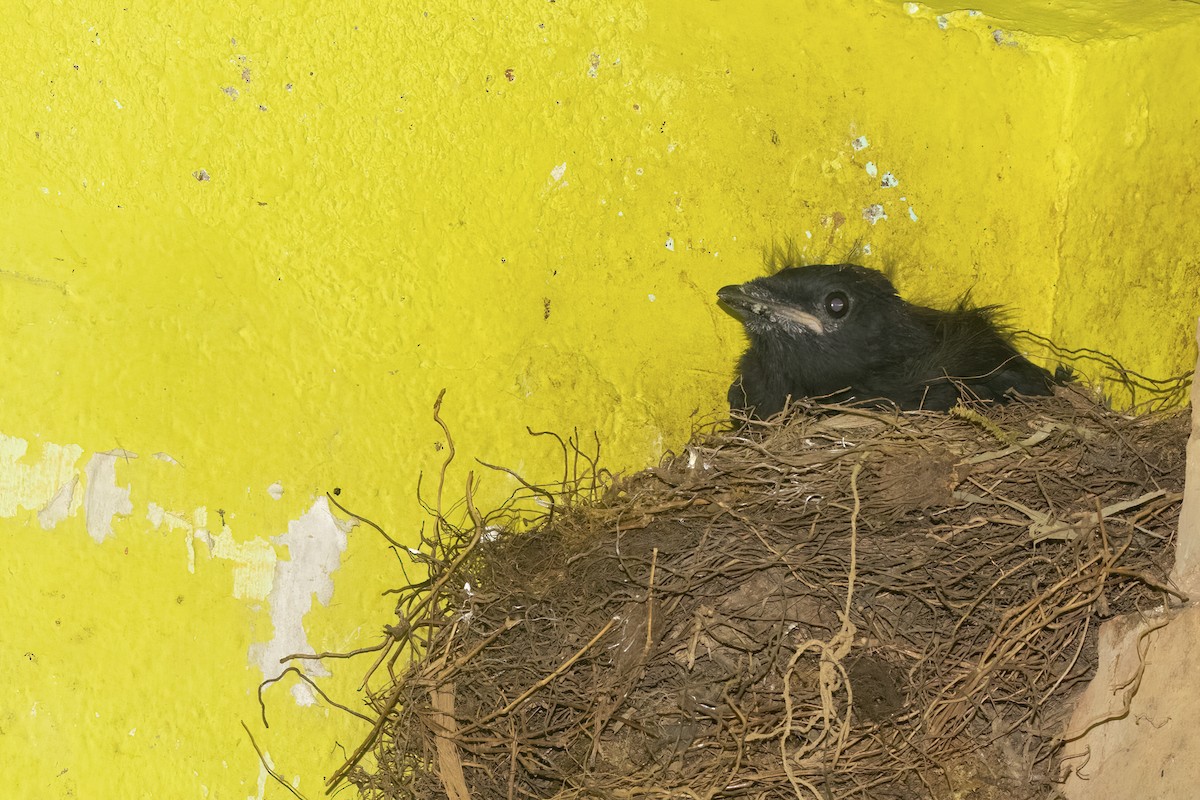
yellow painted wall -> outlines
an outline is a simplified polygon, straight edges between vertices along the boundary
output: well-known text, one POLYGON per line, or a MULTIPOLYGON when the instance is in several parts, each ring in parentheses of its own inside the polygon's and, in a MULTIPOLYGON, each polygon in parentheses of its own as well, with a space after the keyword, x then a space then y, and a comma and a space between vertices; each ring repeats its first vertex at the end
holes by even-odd
MULTIPOLYGON (((713 302, 716 287, 760 273, 763 248, 789 237, 813 260, 868 245, 861 262, 896 267, 902 291, 932 301, 975 287, 975 297, 1016 307, 1015 321, 1070 345, 1108 349, 1148 374, 1180 373, 1193 361, 1189 327, 1199 305, 1196 81, 1200 6, 1174 2, 994 3, 982 13, 873 0, 846 3, 546 2, 302 2, 210 7, 148 0, 137 4, 25 2, 2 6, 0 213, 0 675, 0 758, 6 797, 278 797, 239 725, 247 722, 279 771, 311 798, 365 729, 341 713, 295 701, 290 677, 267 692, 271 728, 263 729, 254 693, 270 655, 297 642, 332 651, 372 643, 390 605, 378 592, 400 581, 393 554, 367 529, 340 530, 319 499, 337 486, 343 501, 411 543, 423 518, 413 498, 418 475, 444 458, 429 408, 441 387, 462 458, 455 494, 474 455, 542 480, 558 474, 556 449, 524 428, 598 432, 611 467, 637 468, 683 442, 696 419, 718 416, 742 332, 713 302)), ((366 665, 333 663, 327 684, 349 699, 366 665)), ((496 503, 514 484, 489 472, 479 501, 496 503)))

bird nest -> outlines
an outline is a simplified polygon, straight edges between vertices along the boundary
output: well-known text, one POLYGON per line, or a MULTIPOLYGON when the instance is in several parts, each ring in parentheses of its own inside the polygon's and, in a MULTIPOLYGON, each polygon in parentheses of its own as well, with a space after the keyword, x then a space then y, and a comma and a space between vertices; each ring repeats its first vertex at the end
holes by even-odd
POLYGON ((582 471, 556 488, 526 486, 551 506, 526 530, 511 534, 516 512, 477 513, 469 479, 462 524, 452 524, 438 507, 417 556, 428 576, 398 591, 397 619, 376 648, 368 680, 373 730, 332 782, 348 780, 372 798, 921 798, 1052 797, 1071 696, 1095 672, 1097 625, 1111 615, 1160 607, 1181 599, 1168 583, 1183 483, 1187 422, 1183 415, 1128 416, 1105 409, 1077 389, 1060 389, 1054 397, 944 414, 803 408, 787 422, 750 423, 738 431, 701 434, 680 454, 627 478, 606 476, 574 446, 565 448, 582 471))

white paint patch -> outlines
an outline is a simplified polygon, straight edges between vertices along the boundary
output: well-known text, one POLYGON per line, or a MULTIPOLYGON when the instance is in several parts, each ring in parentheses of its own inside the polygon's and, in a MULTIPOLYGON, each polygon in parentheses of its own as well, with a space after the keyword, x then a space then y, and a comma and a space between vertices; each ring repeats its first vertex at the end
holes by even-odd
POLYGON ((882 204, 873 204, 863 209, 862 216, 873 224, 877 223, 878 221, 888 219, 882 204))
POLYGON ((863 254, 868 255, 872 254, 872 247, 870 243, 866 243, 861 247, 863 254))
POLYGON ((553 182, 557 182, 561 181, 565 173, 568 164, 564 162, 554 167, 553 167, 550 173, 550 176, 553 182))
POLYGON ((315 706, 317 699, 315 691, 307 683, 299 682, 292 686, 290 692, 298 706, 305 707, 315 706))
POLYGON ((72 507, 75 502, 75 492, 79 482, 79 475, 74 475, 60 487, 55 495, 38 513, 39 523, 43 530, 52 530, 72 512, 72 507))
POLYGON ((856 151, 860 151, 869 147, 869 142, 866 136, 860 136, 851 141, 852 148, 856 151))
POLYGON ((587 71, 587 77, 592 78, 596 78, 598 75, 598 71, 600 64, 600 57, 598 53, 591 53, 589 56, 589 65, 587 71))
POLYGON ((806 238, 810 239, 811 241, 812 237, 812 233, 811 230, 806 230, 805 233, 806 238))
POLYGON ((153 457, 157 459, 174 465, 181 466, 179 461, 178 461, 169 454, 160 451, 153 454, 153 457))
POLYGON ((20 509, 32 510, 36 508, 44 508, 55 500, 65 484, 77 476, 75 465, 84 452, 78 445, 43 444, 41 460, 33 464, 21 463, 28 450, 28 442, 22 438, 0 435, 0 517, 14 517, 20 509))
POLYGON ((666 249, 673 252, 675 248, 675 243, 673 237, 668 236, 666 240, 665 245, 666 249))
POLYGON ((906 2, 904 5, 905 12, 911 15, 917 14, 920 10, 919 4, 912 2, 906 2))
MULTIPOLYGON (((288 532, 272 539, 276 545, 287 547, 289 559, 278 561, 274 570, 273 584, 268 599, 274 636, 269 642, 252 644, 249 654, 250 662, 259 667, 265 679, 277 677, 285 668, 279 659, 294 653, 316 653, 308 641, 303 622, 305 615, 311 610, 314 596, 324 606, 332 601, 333 587, 332 573, 340 566, 340 558, 347 545, 347 535, 355 523, 340 520, 332 514, 326 497, 319 497, 307 513, 288 525, 288 532)), ((330 673, 317 661, 305 661, 302 666, 309 675, 325 676, 330 673)))
POLYGON ((945 30, 948 26, 948 20, 946 16, 940 15, 936 17, 936 21, 939 28, 945 30))
POLYGON ((267 489, 267 494, 275 500, 281 499, 284 493, 283 485, 279 482, 273 482, 267 489))
POLYGON ((908 214, 911 220, 915 222, 918 221, 918 217, 915 212, 911 205, 908 209, 908 214))
POLYGON ((649 302, 653 302, 652 303, 656 301, 656 295, 651 293, 652 294, 648 294, 648 298, 649 302))
POLYGON ((868 175, 873 178, 877 176, 878 172, 877 167, 874 162, 869 161, 865 166, 865 169, 868 175))
POLYGON ((886 172, 881 179, 881 187, 886 188, 892 188, 898 185, 899 181, 891 172, 886 172))
POLYGON ((95 542, 100 543, 113 534, 112 521, 115 516, 129 516, 134 512, 130 496, 130 486, 120 487, 116 481, 116 465, 119 460, 131 460, 137 458, 137 454, 121 449, 95 453, 84 468, 87 479, 84 500, 86 524, 88 532, 95 542))

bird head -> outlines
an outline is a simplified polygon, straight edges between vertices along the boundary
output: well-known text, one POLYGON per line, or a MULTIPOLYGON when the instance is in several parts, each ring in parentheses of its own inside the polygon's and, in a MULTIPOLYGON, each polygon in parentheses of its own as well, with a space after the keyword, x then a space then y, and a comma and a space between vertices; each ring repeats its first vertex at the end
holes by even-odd
POLYGON ((788 267, 773 275, 721 288, 717 293, 719 300, 739 317, 752 340, 793 340, 795 345, 818 350, 870 346, 875 339, 888 336, 888 328, 896 323, 896 313, 903 305, 889 279, 878 271, 851 264, 788 267))

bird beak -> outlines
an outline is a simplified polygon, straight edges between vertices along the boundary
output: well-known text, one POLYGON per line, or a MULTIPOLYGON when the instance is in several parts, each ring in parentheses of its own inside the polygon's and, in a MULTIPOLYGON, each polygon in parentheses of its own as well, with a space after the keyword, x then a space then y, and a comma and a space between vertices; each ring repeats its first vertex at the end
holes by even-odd
POLYGON ((717 295, 719 300, 734 311, 745 321, 749 315, 755 315, 766 321, 777 324, 791 324, 798 325, 818 335, 825 333, 824 326, 820 319, 795 307, 776 300, 753 295, 746 290, 746 284, 726 286, 718 290, 717 295))

